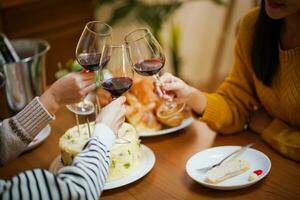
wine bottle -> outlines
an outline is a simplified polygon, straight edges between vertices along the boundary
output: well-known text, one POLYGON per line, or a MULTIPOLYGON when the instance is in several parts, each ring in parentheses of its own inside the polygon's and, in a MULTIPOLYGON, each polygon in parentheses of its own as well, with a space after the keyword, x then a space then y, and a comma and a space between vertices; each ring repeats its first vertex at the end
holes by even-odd
POLYGON ((3 33, 0 33, 0 65, 2 65, 8 63, 18 62, 20 59, 10 42, 7 38, 3 33))

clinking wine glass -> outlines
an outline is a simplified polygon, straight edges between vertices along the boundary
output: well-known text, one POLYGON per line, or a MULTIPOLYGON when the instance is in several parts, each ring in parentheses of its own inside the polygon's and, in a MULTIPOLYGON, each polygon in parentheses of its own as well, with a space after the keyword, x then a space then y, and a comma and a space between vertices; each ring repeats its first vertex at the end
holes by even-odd
MULTIPOLYGON (((131 63, 135 71, 139 74, 143 76, 154 76, 157 85, 161 86, 161 84, 159 76, 160 71, 163 67, 165 63, 165 56, 161 47, 158 42, 152 34, 149 29, 145 28, 140 28, 134 30, 125 36, 125 43, 131 48, 130 57, 131 63)), ((158 109, 156 113, 159 117, 163 118, 167 118, 175 115, 182 111, 185 107, 185 103, 181 102, 177 102, 171 97, 167 100, 163 99, 162 103, 158 109)), ((159 88, 163 94, 166 94, 162 87, 159 88)))
MULTIPOLYGON (((103 59, 101 63, 100 61, 101 54, 104 44, 111 44, 111 36, 112 28, 108 25, 104 23, 97 21, 92 21, 87 23, 85 27, 77 44, 76 51, 76 57, 77 61, 83 68, 82 73, 93 73, 106 64, 107 60, 103 59)), ((75 104, 67 105, 68 109, 73 112, 80 115, 87 115, 93 113, 95 110, 94 105, 91 101, 87 99, 88 95, 84 100, 80 102, 75 104)))
MULTIPOLYGON (((120 97, 124 93, 129 90, 132 85, 133 81, 133 71, 129 59, 129 47, 123 44, 121 45, 106 45, 104 46, 100 60, 100 62, 107 61, 106 65, 100 67, 99 75, 102 88, 110 93, 113 99, 120 97)), ((129 143, 129 141, 117 134, 116 143, 120 144, 129 143)))

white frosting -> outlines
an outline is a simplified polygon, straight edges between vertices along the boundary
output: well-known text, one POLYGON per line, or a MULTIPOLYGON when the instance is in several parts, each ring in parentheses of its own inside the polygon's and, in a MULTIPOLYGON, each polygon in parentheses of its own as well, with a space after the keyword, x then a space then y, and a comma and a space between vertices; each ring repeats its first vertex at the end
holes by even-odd
MULTIPOLYGON (((124 123, 119 131, 119 135, 120 135, 131 142, 127 144, 116 144, 112 147, 111 152, 111 163, 109 172, 108 181, 116 180, 129 175, 133 170, 139 166, 140 154, 140 142, 137 135, 135 128, 131 125, 127 123, 124 123)), ((82 124, 79 126, 80 130, 79 134, 76 126, 70 129, 61 137, 59 145, 61 150, 61 154, 63 163, 67 165, 71 164, 74 157, 79 154, 89 138, 89 133, 87 124, 82 124)), ((90 123, 91 132, 93 132, 95 122, 90 123)), ((98 133, 99 137, 100 137, 101 133, 98 133)))

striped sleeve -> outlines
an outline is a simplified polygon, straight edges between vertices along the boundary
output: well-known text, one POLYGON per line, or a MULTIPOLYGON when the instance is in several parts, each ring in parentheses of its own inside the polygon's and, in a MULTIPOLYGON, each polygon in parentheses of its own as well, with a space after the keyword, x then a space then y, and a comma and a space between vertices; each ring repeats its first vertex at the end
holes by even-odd
POLYGON ((10 180, 0 180, 0 199, 68 199, 99 199, 107 177, 110 163, 110 151, 108 147, 96 137, 92 137, 89 141, 82 152, 75 158, 71 166, 64 167, 55 175, 46 170, 40 169, 36 169, 24 172, 14 177, 10 180))

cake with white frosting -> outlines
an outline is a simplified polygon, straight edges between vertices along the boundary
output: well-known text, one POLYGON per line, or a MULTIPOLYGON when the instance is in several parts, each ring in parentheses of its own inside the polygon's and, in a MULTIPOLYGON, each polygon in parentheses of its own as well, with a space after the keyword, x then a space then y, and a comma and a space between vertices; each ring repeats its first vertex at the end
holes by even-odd
MULTIPOLYGON (((118 134, 131 142, 124 144, 115 144, 111 150, 111 163, 109 171, 108 181, 116 180, 122 178, 131 174, 134 169, 138 168, 140 161, 140 141, 136 132, 135 128, 131 125, 127 123, 123 123, 122 127, 120 129, 118 134)), ((79 134, 77 126, 73 127, 65 132, 65 134, 60 138, 59 145, 61 152, 61 160, 64 165, 70 165, 72 162, 74 157, 79 154, 89 138, 89 133, 87 123, 79 125, 80 132, 79 134)), ((93 132, 95 124, 94 121, 90 123, 91 132, 93 132)))

